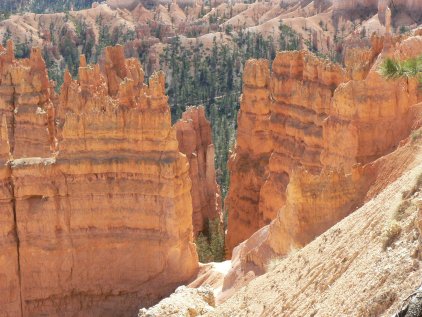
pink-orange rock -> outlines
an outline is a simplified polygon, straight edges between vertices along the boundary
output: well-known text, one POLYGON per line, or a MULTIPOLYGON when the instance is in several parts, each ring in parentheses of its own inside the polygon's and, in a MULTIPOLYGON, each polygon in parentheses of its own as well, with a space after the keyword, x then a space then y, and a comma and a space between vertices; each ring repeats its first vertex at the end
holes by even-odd
MULTIPOLYGON (((285 190, 289 180, 290 171, 300 165, 317 173, 322 167, 319 159, 322 149, 322 125, 328 111, 333 91, 338 84, 345 80, 345 73, 337 66, 320 60, 305 52, 285 52, 277 55, 273 65, 273 73, 270 81, 268 63, 260 63, 265 70, 256 71, 258 78, 264 72, 268 73, 267 85, 261 85, 259 93, 264 97, 258 97, 258 103, 254 99, 257 94, 254 92, 249 95, 249 90, 244 89, 239 117, 239 130, 235 152, 230 159, 231 181, 227 204, 229 212, 227 243, 228 251, 273 219, 285 202, 285 190), (247 157, 255 155, 255 151, 264 153, 255 162, 250 159, 244 160, 249 164, 247 168, 233 166, 240 155, 247 157), (244 137, 240 131, 255 131, 260 138, 244 137), (246 180, 249 178, 245 174, 252 175, 249 171, 256 171, 249 184, 246 180), (245 110, 249 122, 241 119, 245 110), (248 145, 242 152, 242 145, 245 141, 248 145), (257 111, 261 116, 248 115, 257 111), (245 227, 249 230, 238 230, 245 227), (245 209, 244 204, 250 205, 245 209), (255 123, 257 128, 252 128, 255 123)), ((244 82, 246 87, 254 76, 254 71, 248 73, 249 63, 245 66, 244 82)))
MULTIPOLYGON (((231 181, 227 204, 229 213, 227 244, 229 251, 241 241, 246 239, 255 231, 273 220, 286 203, 286 189, 293 171, 300 167, 315 175, 319 175, 323 169, 342 169, 347 176, 356 163, 366 164, 394 150, 401 140, 409 135, 411 127, 411 106, 416 104, 418 96, 416 84, 413 80, 386 81, 377 72, 378 66, 384 55, 380 55, 376 61, 372 62, 369 73, 360 80, 350 80, 345 70, 338 65, 320 59, 306 52, 283 52, 278 54, 273 63, 270 87, 265 88, 268 97, 267 102, 263 104, 251 102, 256 110, 269 109, 269 125, 258 129, 265 141, 254 142, 253 137, 248 137, 248 151, 242 151, 243 135, 239 133, 235 151, 230 159, 231 181), (269 160, 264 164, 245 159, 250 164, 246 170, 240 165, 233 165, 241 157, 255 154, 256 149, 262 149, 261 144, 271 144, 269 160), (248 178, 257 168, 261 169, 260 178, 252 177, 253 181, 248 183, 248 178), (242 227, 253 228, 248 232, 242 227)), ((422 50, 420 37, 413 37, 395 45, 395 53, 400 52, 400 56, 410 57, 403 52, 412 52, 413 56, 422 50)), ((243 112, 254 113, 247 106, 248 91, 244 90, 239 117, 239 131, 253 131, 255 116, 249 122, 241 121, 243 112)), ((333 224, 341 212, 332 209, 333 224)), ((245 71, 245 85, 253 77, 245 71)), ((321 228, 322 232, 328 228, 328 221, 321 228)), ((314 236, 315 232, 311 231, 309 236, 314 236)))
MULTIPOLYGON (((233 268, 224 281, 223 297, 227 297, 236 288, 265 271, 265 265, 274 256, 280 257, 297 248, 301 248, 360 206, 370 186, 380 172, 374 161, 396 149, 401 140, 409 135, 415 119, 413 108, 420 101, 414 80, 403 80, 387 81, 377 73, 378 65, 387 54, 393 53, 387 50, 378 57, 364 80, 348 80, 344 70, 337 66, 321 61, 305 52, 279 53, 274 61, 271 82, 271 123, 270 127, 273 149, 268 165, 269 175, 259 192, 259 208, 254 212, 264 218, 274 216, 272 223, 262 228, 233 250, 233 268)), ((422 52, 421 37, 413 37, 396 44, 394 54, 398 58, 417 56, 422 52)), ((236 228, 239 220, 229 217, 229 228, 236 228)), ((227 234, 233 236, 238 234, 234 229, 227 234)), ((231 169, 232 176, 241 172, 231 169)), ((242 193, 234 193, 240 198, 242 193)))
MULTIPOLYGON (((390 1, 386 0, 332 0, 334 15, 339 13, 349 15, 355 15, 361 13, 363 9, 369 12, 377 13, 382 23, 385 23, 385 11, 390 4, 390 1)), ((422 3, 417 0, 394 0, 394 7, 401 12, 402 15, 406 13, 410 15, 415 19, 417 19, 421 17, 422 3)))
POLYGON ((209 121, 206 119, 203 107, 191 107, 184 112, 181 119, 175 125, 179 147, 179 151, 187 156, 190 167, 189 172, 192 183, 191 193, 193 209, 192 220, 194 233, 197 234, 205 229, 206 221, 222 217, 221 210, 221 194, 220 189, 216 182, 214 161, 215 151, 212 141, 212 133, 209 121))
POLYGON ((9 131, 9 139, 11 152, 14 157, 24 157, 47 156, 54 148, 53 106, 50 99, 50 85, 45 64, 41 56, 41 51, 36 48, 32 49, 30 58, 15 63, 13 57, 13 44, 9 40, 7 49, 0 48, 0 81, 1 85, 0 92, 0 116, 6 115, 9 131))
POLYGON ((13 187, 11 177, 11 171, 7 163, 10 158, 9 152, 8 133, 6 123, 6 115, 3 115, 0 122, 0 243, 1 247, 0 260, 0 305, 1 309, 0 316, 9 317, 20 316, 21 312, 21 306, 18 255, 18 244, 15 225, 15 218, 13 200, 13 187))
POLYGON ((350 78, 356 80, 361 80, 365 79, 369 72, 375 60, 382 50, 384 42, 384 38, 373 34, 371 37, 371 47, 368 48, 356 46, 346 47, 344 58, 344 60, 346 71, 350 78))
POLYGON ((241 98, 241 106, 238 116, 237 140, 234 152, 230 158, 228 164, 230 172, 230 185, 228 195, 225 201, 225 206, 229 210, 228 219, 228 233, 226 239, 226 254, 230 257, 231 251, 234 247, 257 231, 264 222, 262 215, 258 212, 260 190, 268 175, 268 161, 273 148, 270 127, 270 80, 269 63, 265 60, 251 60, 246 63, 243 78, 243 94, 241 98))
POLYGON ((290 174, 290 181, 287 187, 285 204, 278 213, 274 221, 269 225, 262 228, 233 250, 232 269, 225 278, 222 299, 229 297, 234 291, 257 276, 263 274, 266 270, 266 266, 272 258, 288 254, 293 250, 301 248, 356 209, 360 204, 373 178, 373 173, 364 170, 360 167, 353 168, 352 174, 345 175, 343 170, 324 169, 318 174, 313 174, 301 167, 290 174))
POLYGON ((2 119, 0 146, 0 239, 6 253, 0 256, 0 295, 3 316, 123 316, 135 314, 140 306, 151 305, 194 276, 198 268, 197 254, 193 243, 191 185, 188 160, 179 151, 175 128, 171 127, 170 112, 164 92, 164 78, 162 72, 151 76, 149 85, 144 84, 143 71, 138 61, 122 59, 122 47, 106 49, 107 60, 104 75, 98 66, 87 66, 82 56, 78 80, 73 80, 67 72, 58 101, 51 112, 55 126, 44 126, 46 138, 42 139, 31 111, 27 117, 26 126, 15 130, 5 118, 16 120, 17 115, 6 101, 15 100, 3 98, 5 91, 24 90, 23 96, 32 96, 37 99, 26 100, 25 106, 30 110, 50 104, 44 63, 35 50, 30 60, 1 62, 2 80, 0 84, 2 119), (16 143, 11 161, 4 167, 4 162, 9 159, 5 121, 16 143), (21 148, 25 141, 35 149, 24 155, 21 148), (7 80, 21 73, 19 85, 7 80), (35 128, 32 134, 27 132, 32 123, 35 128), (48 153, 37 152, 36 144, 48 153), (48 138, 51 133, 57 140, 48 138))

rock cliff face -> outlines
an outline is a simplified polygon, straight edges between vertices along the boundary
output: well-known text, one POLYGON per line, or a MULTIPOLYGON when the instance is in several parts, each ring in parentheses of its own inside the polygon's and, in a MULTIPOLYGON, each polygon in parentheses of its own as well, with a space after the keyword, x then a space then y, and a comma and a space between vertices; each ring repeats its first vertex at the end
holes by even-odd
POLYGON ((0 256, 0 298, 7 304, 2 306, 2 316, 63 316, 71 314, 75 316, 125 316, 135 313, 140 306, 154 303, 163 296, 168 295, 176 286, 192 277, 197 271, 197 256, 193 242, 191 188, 188 159, 179 152, 176 131, 171 125, 170 114, 164 90, 164 76, 159 73, 152 76, 148 85, 143 83, 144 78, 142 68, 137 60, 125 60, 122 47, 106 49, 104 73, 96 66, 87 65, 82 56, 78 80, 73 80, 67 72, 57 105, 51 103, 49 84, 44 64, 37 50, 33 51, 30 60, 15 61, 9 54, 10 48, 0 55, 2 129, 0 143, 0 217, 1 223, 0 240, 8 254, 0 256), (5 165, 5 161, 9 159, 8 138, 10 142, 11 161, 5 165))
POLYGON ((11 172, 10 168, 6 163, 9 159, 9 154, 8 133, 6 123, 6 117, 4 114, 0 124, 0 243, 2 250, 0 257, 0 305, 2 309, 0 316, 20 316, 21 308, 20 287, 18 257, 18 246, 14 216, 15 218, 13 203, 13 190, 11 178, 11 172))
POLYGON ((14 61, 13 43, 9 41, 6 49, 0 49, 0 81, 1 85, 0 96, 0 115, 6 117, 9 132, 10 152, 15 157, 35 157, 48 156, 54 148, 54 133, 52 117, 53 107, 50 97, 50 85, 44 61, 42 59, 40 50, 36 48, 32 49, 30 58, 18 62, 14 61))
MULTIPOLYGON (((238 144, 230 160, 231 184, 227 200, 229 210, 228 241, 229 251, 239 242, 248 238, 248 232, 236 229, 249 226, 253 232, 277 217, 287 235, 274 241, 285 245, 276 250, 283 255, 292 247, 304 245, 349 213, 362 198, 372 177, 371 172, 365 172, 363 178, 356 164, 364 165, 392 151, 402 139, 409 135, 411 127, 411 106, 417 102, 417 86, 412 80, 386 81, 380 77, 376 71, 378 60, 364 80, 350 80, 345 70, 338 66, 319 59, 306 52, 284 52, 278 54, 274 62, 269 86, 263 86, 267 96, 266 106, 258 105, 256 109, 267 109, 267 125, 258 130, 265 140, 257 142, 251 138, 249 148, 268 148, 268 161, 261 165, 254 162, 252 167, 236 163, 241 155, 254 154, 254 150, 242 151, 242 133, 238 134, 238 144), (249 176, 252 180, 254 197, 248 194, 252 186, 242 184, 249 176), (285 198, 288 183, 290 187, 290 198, 285 198), (257 178, 255 170, 259 167, 262 171, 257 178), (319 197, 324 197, 323 201, 318 202, 319 197), (247 203, 250 208, 242 208, 247 203)), ((253 131, 250 127, 258 121, 254 112, 250 123, 245 124, 241 116, 248 111, 244 99, 249 91, 245 88, 239 119, 239 130, 253 131)), ((421 38, 415 37, 401 43, 395 52, 409 52, 405 47, 411 47, 417 51, 422 51, 421 38)), ((251 74, 245 71, 245 86, 251 74)))
MULTIPOLYGON (((262 73, 266 74, 265 85, 261 85, 261 96, 260 105, 256 106, 253 98, 248 98, 249 88, 247 84, 251 80, 247 77, 255 78, 255 70, 247 72, 252 66, 246 66, 244 76, 244 90, 238 122, 239 130, 235 153, 230 159, 231 182, 227 202, 229 217, 227 245, 229 251, 240 242, 246 239, 254 232, 274 219, 278 211, 285 203, 285 193, 291 171, 298 166, 302 166, 317 174, 322 169, 320 158, 323 148, 323 122, 326 118, 333 91, 337 85, 346 79, 345 72, 335 65, 322 62, 306 52, 286 52, 278 54, 273 64, 273 72, 270 78, 267 62, 262 61, 258 62, 263 69, 257 72, 257 77, 262 73), (242 154, 242 130, 255 131, 261 139, 246 136, 248 146, 243 155, 247 157, 255 151, 264 151, 258 163, 248 160, 239 161, 238 156, 242 154), (246 125, 242 119, 244 112, 251 113, 249 121, 246 125), (243 226, 249 228, 248 233, 237 229, 243 226), (245 182, 250 175, 252 187, 245 182), (255 123, 259 124, 255 130, 249 127, 255 123), (261 111, 261 116, 255 116, 256 111, 261 111), (242 207, 244 203, 250 205, 247 209, 242 207), (245 167, 245 161, 253 167, 245 167), (253 196, 247 194, 251 188, 253 196), (239 186, 244 186, 249 190, 244 190, 239 186)), ((256 65, 257 61, 252 61, 247 64, 256 65)), ((250 96, 257 96, 254 91, 250 96)))
POLYGON ((216 182, 214 161, 215 151, 212 141, 212 135, 211 126, 205 116, 204 107, 191 107, 182 115, 182 119, 178 121, 175 125, 180 152, 184 153, 188 159, 190 167, 189 172, 192 183, 191 191, 193 210, 192 219, 194 232, 196 234, 203 230, 206 221, 222 217, 221 210, 221 194, 219 186, 216 182))
POLYGON ((226 239, 226 247, 229 254, 233 247, 250 236, 264 224, 263 216, 258 210, 260 189, 268 176, 268 161, 273 148, 270 127, 270 80, 269 63, 265 60, 251 60, 245 66, 243 80, 243 94, 240 101, 241 107, 238 116, 237 140, 234 153, 229 160, 229 167, 231 180, 228 195, 225 201, 225 205, 228 210, 228 233, 226 239))

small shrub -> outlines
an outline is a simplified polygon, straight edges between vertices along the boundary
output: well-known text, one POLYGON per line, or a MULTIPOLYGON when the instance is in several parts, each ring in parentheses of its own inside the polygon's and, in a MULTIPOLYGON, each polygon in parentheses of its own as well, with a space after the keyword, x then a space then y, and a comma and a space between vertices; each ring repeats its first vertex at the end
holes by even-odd
POLYGON ((411 198, 414 194, 420 191, 422 187, 422 173, 417 179, 413 187, 409 190, 402 193, 402 197, 403 199, 407 199, 411 198))
POLYGON ((201 232, 198 236, 195 242, 196 242, 197 251, 200 263, 207 263, 212 261, 213 257, 207 237, 201 232))
POLYGON ((391 220, 391 221, 386 227, 383 236, 383 249, 385 250, 398 238, 401 233, 402 229, 399 223, 395 220, 391 220))
POLYGON ((420 130, 413 131, 411 134, 411 141, 414 142, 421 138, 422 136, 422 129, 418 129, 420 130))
POLYGON ((411 203, 409 200, 403 200, 402 202, 395 211, 393 215, 393 219, 399 221, 403 219, 405 214, 406 210, 410 207, 411 203))

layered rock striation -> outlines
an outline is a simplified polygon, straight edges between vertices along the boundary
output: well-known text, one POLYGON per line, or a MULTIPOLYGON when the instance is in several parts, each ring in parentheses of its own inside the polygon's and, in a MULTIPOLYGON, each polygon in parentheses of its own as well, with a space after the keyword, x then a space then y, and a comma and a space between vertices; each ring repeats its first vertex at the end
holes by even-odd
POLYGON ((18 61, 9 56, 9 48, 0 56, 2 80, 0 85, 2 120, 0 150, 0 218, 2 225, 0 240, 8 254, 0 256, 0 297, 6 303, 1 316, 62 316, 71 314, 75 316, 125 316, 136 313, 139 307, 153 304, 196 273, 198 266, 197 254, 193 243, 191 185, 188 159, 179 151, 175 128, 171 126, 170 112, 164 90, 164 75, 159 72, 150 78, 149 85, 144 84, 143 70, 136 59, 125 60, 122 47, 106 48, 104 72, 97 66, 87 65, 82 56, 78 78, 74 81, 67 72, 56 105, 51 102, 51 90, 43 62, 37 50, 33 51, 30 59, 18 61))
POLYGON ((215 153, 215 149, 212 140, 212 135, 211 126, 205 115, 204 107, 190 107, 183 113, 182 117, 175 125, 176 133, 180 152, 185 154, 189 162, 190 167, 189 172, 192 183, 191 191, 193 212, 192 219, 194 233, 197 234, 205 229, 207 221, 217 219, 222 219, 221 204, 221 194, 220 189, 216 181, 214 161, 215 153))
MULTIPOLYGON (((252 114, 250 122, 261 122, 257 113, 263 108, 267 109, 267 124, 259 130, 265 141, 256 142, 250 137, 249 151, 242 151, 242 134, 238 134, 238 143, 230 160, 231 184, 227 200, 229 219, 227 239, 229 252, 239 242, 249 238, 249 233, 236 228, 253 227, 249 232, 254 232, 272 220, 277 219, 271 226, 283 228, 281 237, 274 239, 278 245, 271 248, 279 254, 284 254, 292 248, 303 246, 352 211, 362 199, 373 176, 372 171, 358 168, 394 150, 400 141, 409 135, 411 129, 412 115, 411 106, 417 102, 417 84, 412 80, 385 81, 376 71, 379 62, 385 54, 401 54, 411 47, 417 51, 422 51, 420 36, 399 43, 396 52, 384 52, 372 66, 372 70, 362 79, 350 79, 349 74, 339 66, 319 59, 307 52, 283 52, 278 54, 273 63, 270 84, 264 89, 268 97, 265 105, 258 105, 255 112, 248 109, 244 100, 248 93, 247 89, 242 99, 238 131, 249 130, 253 123, 246 124, 240 119, 244 111, 252 114), (267 145, 269 159, 263 165, 254 164, 252 168, 245 168, 245 164, 237 163, 239 157, 254 153, 262 144, 267 145), (241 183, 249 177, 254 180, 253 198, 248 194, 251 187, 241 183), (255 170, 259 167, 262 171, 258 179, 255 170), (241 207, 248 203, 248 208, 241 207)), ((254 75, 245 71, 245 84, 254 75)), ((247 69, 258 63, 251 60, 247 69)))
POLYGON ((285 204, 285 193, 291 171, 300 165, 316 174, 323 168, 319 158, 323 149, 322 130, 323 122, 327 115, 332 94, 336 86, 346 79, 345 73, 338 66, 321 62, 309 53, 303 52, 285 52, 278 54, 274 62, 271 77, 267 61, 250 61, 247 65, 260 65, 261 71, 246 72, 254 67, 246 66, 244 76, 244 93, 241 100, 241 109, 239 115, 239 131, 256 131, 260 139, 245 136, 249 146, 242 151, 243 136, 239 132, 234 155, 230 159, 231 182, 227 202, 229 217, 227 245, 229 251, 240 242, 275 218, 279 209, 285 204), (260 87, 263 98, 258 102, 248 96, 250 88, 246 86, 250 79, 255 77, 255 73, 266 73, 266 84, 260 87), (238 157, 242 155, 247 157, 257 151, 264 151, 257 164, 250 160, 242 160, 254 167, 248 168, 238 157), (243 111, 248 112, 249 122, 242 121, 243 111), (253 186, 248 186, 244 180, 251 176, 253 186), (236 229, 245 225, 250 231, 243 232, 236 229), (245 202, 250 208, 241 208, 245 202), (256 130, 249 128, 256 123, 256 130), (239 186, 246 186, 249 190, 244 190, 239 186), (254 196, 248 195, 251 188, 254 196))
POLYGON ((6 116, 4 114, 0 124, 0 245, 1 249, 0 260, 0 306, 2 307, 0 316, 12 317, 21 315, 21 304, 18 243, 16 232, 16 228, 13 197, 13 186, 11 176, 11 170, 7 163, 10 158, 6 116))
POLYGON ((233 247, 250 236, 264 224, 262 214, 257 212, 259 203, 260 190, 269 174, 268 167, 269 158, 273 150, 272 134, 270 128, 270 74, 268 60, 251 60, 246 63, 243 78, 243 94, 240 100, 241 107, 238 116, 238 123, 237 138, 234 152, 228 163, 230 174, 230 186, 225 203, 228 212, 228 233, 226 239, 226 249, 230 253, 233 247))

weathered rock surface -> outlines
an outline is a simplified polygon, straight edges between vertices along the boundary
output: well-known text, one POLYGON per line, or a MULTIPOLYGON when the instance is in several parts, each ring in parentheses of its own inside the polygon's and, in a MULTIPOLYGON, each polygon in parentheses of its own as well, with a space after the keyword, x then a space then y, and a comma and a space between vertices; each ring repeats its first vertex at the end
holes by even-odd
MULTIPOLYGON (((420 121, 420 107, 414 105, 421 100, 414 80, 385 81, 376 71, 381 60, 386 56, 401 58, 412 57, 422 52, 421 37, 415 36, 396 43, 394 47, 388 46, 374 61, 367 75, 363 72, 359 75, 362 79, 350 79, 342 68, 317 59, 305 52, 279 53, 274 61, 270 89, 270 124, 266 132, 272 144, 272 150, 268 163, 262 170, 268 171, 265 181, 255 182, 255 199, 251 208, 240 217, 229 217, 228 241, 244 239, 243 233, 232 228, 250 224, 255 227, 263 227, 256 219, 274 219, 271 224, 262 228, 233 250, 232 268, 225 278, 223 290, 219 300, 223 301, 232 295, 234 291, 265 272, 267 263, 273 258, 287 255, 292 251, 301 248, 360 206, 367 195, 374 195, 401 175, 392 168, 381 170, 378 163, 372 163, 378 158, 392 152, 420 121), (371 186, 375 179, 386 179, 384 183, 371 186)), ((238 198, 239 202, 233 201, 228 205, 229 211, 235 214, 244 210, 232 211, 244 201, 251 202, 242 192, 229 193, 228 199, 238 198)), ((231 182, 246 178, 236 178, 244 172, 239 166, 231 165, 231 182)), ((230 162, 235 161, 239 151, 237 146, 230 162)), ((409 162, 404 161, 394 169, 399 170, 409 162)), ((239 190, 240 186, 234 183, 230 190, 239 190)), ((245 108, 242 99, 241 112, 245 108)), ((239 131, 243 123, 239 119, 239 131)))
POLYGON ((10 152, 15 157, 34 157, 47 156, 54 150, 53 107, 50 97, 50 85, 45 64, 41 56, 41 51, 36 48, 32 49, 30 58, 18 62, 14 60, 13 43, 9 41, 6 49, 0 48, 0 116, 6 116, 9 133, 10 152))
MULTIPOLYGON (((254 98, 248 98, 248 91, 246 87, 242 97, 241 110, 239 116, 239 131, 255 131, 250 128, 251 124, 259 123, 264 119, 265 124, 261 124, 256 128, 262 140, 257 140, 250 137, 245 138, 250 143, 242 155, 247 156, 255 151, 265 151, 263 159, 259 159, 259 164, 246 160, 253 168, 243 168, 245 163, 234 165, 242 151, 242 134, 238 133, 238 139, 234 154, 230 159, 231 182, 228 197, 229 220, 227 242, 229 251, 238 243, 244 240, 254 232, 274 219, 278 211, 285 203, 285 192, 291 171, 297 167, 302 166, 316 174, 322 169, 322 164, 319 158, 323 149, 323 122, 327 115, 333 91, 337 85, 346 80, 345 73, 337 66, 323 62, 305 52, 286 52, 278 54, 273 64, 273 72, 270 79, 268 65, 261 62, 267 75, 266 85, 261 85, 262 97, 260 106, 254 106, 254 98), (244 110, 253 114, 249 116, 250 123, 245 124, 241 116, 244 110), (244 181, 248 177, 243 175, 244 171, 251 177, 251 183, 255 186, 248 186, 244 181), (237 229, 242 226, 253 227, 248 233, 237 229), (257 116, 254 112, 262 110, 263 115, 257 116), (243 203, 250 204, 250 208, 243 208, 243 203), (237 186, 245 186, 248 190, 244 190, 237 186), (252 189, 253 196, 249 195, 249 189, 252 189), (248 172, 258 168, 256 173, 248 172)), ((255 76, 253 72, 244 71, 244 86, 255 76)), ((265 71, 260 69, 257 76, 265 71)), ((254 65, 255 61, 247 63, 254 65)))
POLYGON ((208 286, 202 286, 198 288, 189 288, 185 286, 180 286, 172 295, 164 299, 156 305, 148 309, 143 308, 138 312, 138 317, 188 317, 201 316, 214 310, 215 302, 214 294, 212 288, 208 286))
POLYGON ((20 316, 21 310, 19 271, 18 245, 14 218, 13 191, 10 167, 6 164, 10 157, 9 150, 7 124, 5 115, 3 115, 0 125, 0 245, 1 249, 0 258, 0 305, 1 309, 0 316, 5 317, 20 316))
POLYGON ((205 115, 204 107, 190 107, 183 113, 182 118, 175 125, 176 133, 180 152, 186 154, 190 167, 189 172, 192 183, 191 193, 193 210, 192 218, 194 234, 196 234, 202 231, 207 220, 211 220, 222 217, 221 210, 221 194, 219 186, 216 182, 214 161, 215 151, 212 141, 212 135, 211 126, 205 115))
POLYGON ((175 128, 171 127, 170 113, 164 90, 164 76, 159 73, 152 76, 148 85, 144 84, 143 71, 138 61, 133 59, 125 60, 122 47, 106 49, 105 74, 96 66, 87 65, 82 56, 78 80, 73 80, 67 72, 57 104, 53 106, 49 98, 49 84, 44 65, 38 51, 33 51, 30 60, 13 60, 8 53, 0 55, 2 125, 0 143, 0 218, 1 224, 0 241, 7 252, 0 255, 0 296, 2 303, 2 316, 125 316, 136 313, 140 306, 151 305, 194 275, 198 268, 197 254, 193 243, 191 185, 188 160, 179 151, 175 128), (9 158, 7 140, 11 140, 11 162, 3 165, 9 158), (9 133, 5 133, 4 122, 7 122, 9 133))
POLYGON ((228 210, 228 231, 226 242, 227 255, 230 256, 232 248, 250 236, 264 224, 263 216, 258 210, 260 190, 268 175, 268 162, 273 149, 270 126, 270 80, 269 63, 265 60, 251 60, 246 63, 243 78, 243 94, 240 101, 241 105, 238 117, 237 141, 235 147, 234 153, 229 159, 230 183, 228 195, 225 201, 225 205, 228 210))
MULTIPOLYGON (((422 270, 422 264, 419 251, 421 244, 415 226, 418 205, 421 199, 421 186, 415 188, 415 184, 422 173, 422 162, 421 139, 414 142, 409 142, 392 153, 376 161, 378 175, 373 187, 384 186, 359 209, 335 225, 303 248, 282 257, 273 258, 270 270, 241 289, 232 297, 206 316, 230 317, 237 316, 290 316, 294 317, 307 316, 371 316, 390 317, 399 311, 406 299, 420 287, 422 270), (400 229, 388 247, 384 250, 383 246, 393 220, 400 229), (404 204, 403 197, 410 191, 415 192, 407 201, 406 208, 402 208, 398 217, 398 210, 404 204), (398 176, 390 177, 398 171, 398 176)), ((421 304, 413 306, 412 311, 418 312, 421 304)), ((251 238, 244 243, 250 243, 251 238)))
MULTIPOLYGON (((221 262, 200 263, 198 273, 194 280, 190 282, 187 286, 193 288, 198 288, 202 286, 209 286, 213 289, 216 300, 218 298, 221 292, 223 287, 224 279, 231 267, 231 263, 230 259, 225 261, 221 262)), ((217 300, 217 304, 219 304, 217 300)))
MULTIPOLYGON (((323 192, 327 191, 326 199, 320 207, 326 210, 325 220, 319 215, 310 216, 311 210, 318 210, 316 202, 302 196, 293 198, 299 203, 303 199, 306 207, 300 209, 299 218, 311 216, 306 222, 317 227, 304 234, 309 234, 305 240, 293 238, 301 245, 308 242, 353 210, 352 206, 357 204, 370 177, 357 177, 356 164, 366 164, 394 150, 400 141, 409 135, 412 124, 411 106, 417 103, 418 96, 416 82, 412 80, 385 81, 376 71, 383 54, 372 65, 372 70, 360 80, 350 80, 346 71, 339 66, 317 58, 306 52, 283 52, 278 54, 273 63, 270 85, 261 85, 264 102, 249 98, 248 82, 265 72, 244 72, 245 85, 239 117, 239 130, 236 148, 230 160, 231 182, 227 202, 229 217, 227 244, 229 251, 241 241, 249 237, 253 232, 267 224, 279 214, 286 227, 302 233, 304 228, 296 228, 297 220, 290 219, 280 211, 286 204, 286 188, 298 167, 308 172, 298 177, 303 177, 303 184, 299 184, 295 193, 300 196, 302 186, 316 189, 314 196, 324 196, 323 192), (250 159, 241 160, 242 157, 254 157, 256 150, 265 152, 264 159, 255 161, 250 159), (241 131, 254 132, 254 125, 262 139, 258 140, 250 136, 244 137, 241 131), (341 186, 342 178, 353 173, 353 184, 341 186), (333 193, 329 193, 332 185, 337 187, 333 193), (248 113, 248 121, 243 119, 244 113, 248 113), (251 112, 248 102, 254 106, 251 112), (242 227, 253 228, 248 231, 242 227), (246 138, 247 146, 243 146, 246 138), (265 124, 261 124, 263 117, 265 124)), ((420 36, 398 43, 395 54, 404 56, 422 51, 420 36)), ((251 60, 245 70, 251 69, 257 62, 251 60)))

